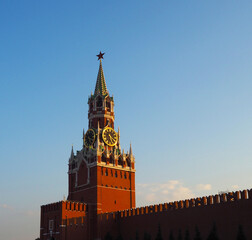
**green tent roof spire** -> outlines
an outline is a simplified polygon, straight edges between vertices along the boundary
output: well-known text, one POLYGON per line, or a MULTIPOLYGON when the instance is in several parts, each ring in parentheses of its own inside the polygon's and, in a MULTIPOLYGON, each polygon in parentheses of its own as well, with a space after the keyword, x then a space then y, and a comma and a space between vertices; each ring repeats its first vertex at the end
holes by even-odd
POLYGON ((108 95, 108 91, 106 85, 105 79, 103 71, 101 58, 100 57, 100 63, 99 70, 98 72, 96 85, 94 94, 95 96, 99 94, 102 96, 104 96, 108 95))

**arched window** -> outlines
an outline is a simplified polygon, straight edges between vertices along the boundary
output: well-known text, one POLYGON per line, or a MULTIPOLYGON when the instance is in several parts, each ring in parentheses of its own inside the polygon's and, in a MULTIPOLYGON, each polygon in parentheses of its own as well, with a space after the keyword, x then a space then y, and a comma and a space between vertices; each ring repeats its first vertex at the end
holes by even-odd
POLYGON ((106 101, 106 107, 109 111, 110 109, 110 100, 108 98, 106 101))
POLYGON ((127 166, 130 167, 130 160, 128 159, 126 159, 127 166))
POLYGON ((89 108, 90 111, 94 110, 93 109, 93 103, 90 103, 89 108))
POLYGON ((106 158, 103 154, 102 158, 102 162, 105 162, 106 164, 106 158))
POLYGON ((76 166, 75 162, 73 162, 71 167, 73 170, 76 166))
POLYGON ((119 157, 118 161, 118 165, 119 165, 123 166, 123 162, 122 157, 119 157))
POLYGON ((109 163, 113 164, 114 162, 112 157, 111 155, 109 163))
POLYGON ((102 99, 99 95, 96 100, 96 106, 97 108, 101 108, 102 106, 102 99))
POLYGON ((117 179, 117 171, 115 171, 115 176, 117 179))

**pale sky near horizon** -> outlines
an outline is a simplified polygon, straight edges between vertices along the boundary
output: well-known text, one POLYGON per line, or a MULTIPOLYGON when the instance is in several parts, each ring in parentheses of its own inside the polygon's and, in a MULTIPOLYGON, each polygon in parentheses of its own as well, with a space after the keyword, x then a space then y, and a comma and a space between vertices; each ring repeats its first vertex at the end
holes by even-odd
POLYGON ((217 0, 207 1, 132 1, 64 1, 0 0, 0 79, 1 83, 0 94, 1 117, 0 152, 1 169, 0 182, 0 239, 9 240, 32 240, 39 236, 40 212, 40 205, 62 200, 67 194, 67 166, 72 144, 75 151, 80 150, 82 145, 82 129, 87 130, 87 98, 94 90, 99 64, 96 55, 100 51, 104 52, 103 68, 108 89, 115 99, 115 128, 120 127, 122 147, 127 151, 131 141, 136 160, 136 176, 137 206, 146 205, 214 194, 220 191, 232 191, 251 188, 252 150, 252 77, 252 1, 217 0))

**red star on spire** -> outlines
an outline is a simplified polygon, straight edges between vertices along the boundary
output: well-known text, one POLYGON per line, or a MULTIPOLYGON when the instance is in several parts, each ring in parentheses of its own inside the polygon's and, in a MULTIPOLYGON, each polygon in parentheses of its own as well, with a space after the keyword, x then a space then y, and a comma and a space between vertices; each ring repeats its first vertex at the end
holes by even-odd
POLYGON ((103 59, 103 55, 106 53, 101 53, 101 50, 100 53, 97 55, 96 55, 98 58, 98 60, 103 59))

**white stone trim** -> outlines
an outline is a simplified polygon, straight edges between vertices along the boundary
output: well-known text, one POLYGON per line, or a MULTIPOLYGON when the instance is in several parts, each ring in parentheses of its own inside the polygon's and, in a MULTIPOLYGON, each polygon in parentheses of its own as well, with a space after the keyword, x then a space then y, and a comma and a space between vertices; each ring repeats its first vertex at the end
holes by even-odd
POLYGON ((103 188, 108 188, 117 190, 130 191, 135 192, 135 190, 127 189, 122 188, 122 189, 118 187, 117 188, 113 187, 109 187, 108 185, 108 187, 99 185, 96 185, 103 188))
POLYGON ((112 164, 107 164, 103 162, 99 163, 96 163, 97 166, 99 166, 111 168, 116 170, 120 170, 130 172, 136 172, 136 170, 129 167, 123 167, 119 165, 120 166, 115 166, 112 164))
POLYGON ((96 114, 92 114, 94 113, 90 114, 89 119, 90 120, 92 120, 94 118, 101 117, 105 117, 113 120, 114 122, 114 116, 113 116, 106 114, 101 114, 103 113, 99 114, 100 113, 96 114))
POLYGON ((98 185, 84 189, 78 190, 79 191, 69 192, 70 193, 75 193, 79 192, 84 191, 98 187, 108 188, 113 189, 119 190, 130 191, 135 192, 135 190, 127 189, 122 188, 124 189, 122 189, 113 187, 109 187, 108 185, 108 187, 100 185, 98 185))
POLYGON ((70 193, 74 193, 87 190, 90 189, 95 188, 97 186, 92 186, 94 187, 90 187, 85 189, 78 190, 73 192, 68 192, 70 193))

